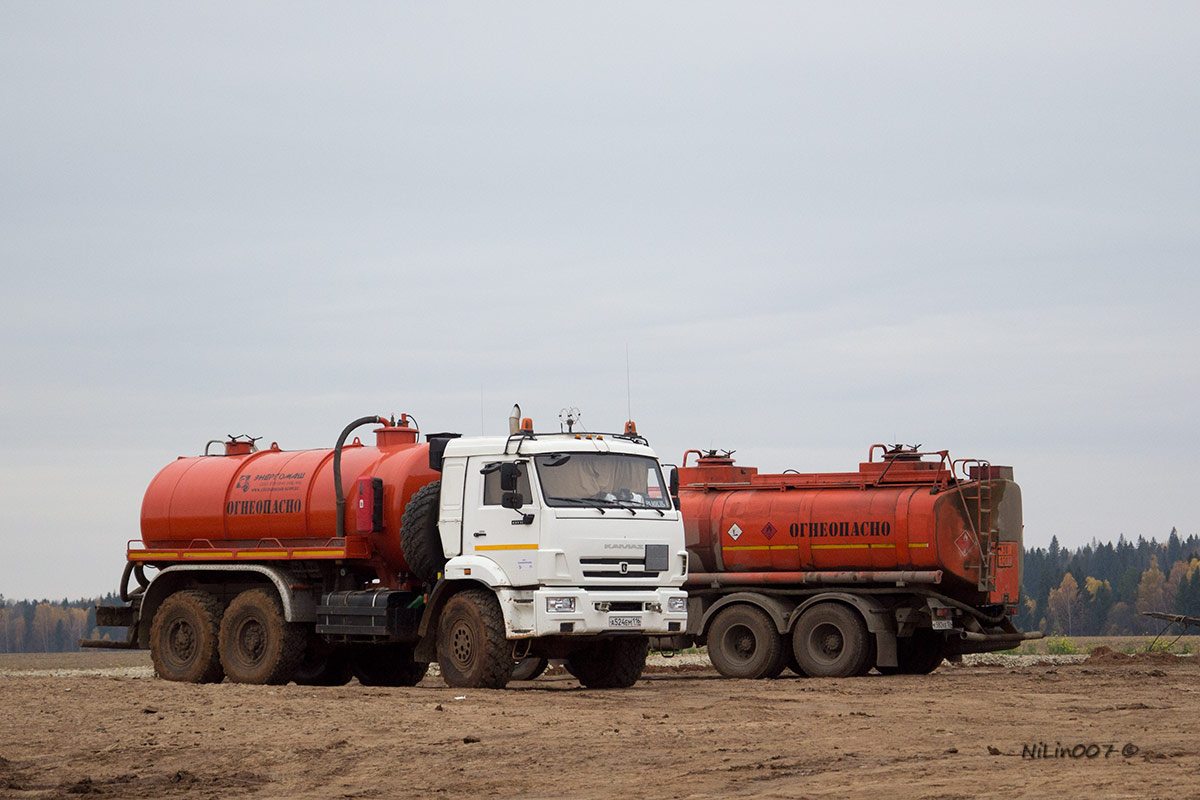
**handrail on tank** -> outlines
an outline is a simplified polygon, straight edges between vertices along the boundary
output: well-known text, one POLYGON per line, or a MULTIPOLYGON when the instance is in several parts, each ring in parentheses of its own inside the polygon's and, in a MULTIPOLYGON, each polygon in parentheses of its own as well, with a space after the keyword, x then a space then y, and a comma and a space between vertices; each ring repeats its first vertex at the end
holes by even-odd
MULTIPOLYGON (((948 465, 951 479, 955 479, 953 468, 954 463, 950 458, 948 450, 930 451, 914 451, 904 451, 904 455, 914 457, 918 460, 923 456, 937 455, 940 459, 939 468, 944 471, 948 465)), ((886 464, 883 470, 873 481, 872 485, 877 486, 881 485, 883 479, 894 464, 901 460, 896 458, 886 459, 886 464)), ((876 447, 883 450, 885 457, 889 451, 887 445, 877 443, 870 446, 868 457, 868 463, 875 463, 873 458, 876 447)))
MULTIPOLYGON (((914 451, 902 451, 904 455, 920 457, 936 455, 940 457, 943 463, 949 461, 949 450, 925 451, 914 451)), ((884 452, 885 457, 891 450, 888 445, 877 443, 870 446, 868 457, 868 463, 874 463, 874 453, 877 447, 884 452)))
POLYGON ((962 476, 965 479, 969 478, 969 474, 965 468, 969 464, 975 464, 981 467, 991 467, 990 462, 984 459, 968 458, 958 459, 953 461, 951 467, 956 477, 958 477, 958 471, 960 464, 963 469, 962 476))
MULTIPOLYGON (((205 543, 208 549, 217 549, 210 539, 203 538, 192 539, 185 549, 191 549, 195 548, 198 549, 202 546, 196 543, 205 543)), ((223 549, 229 549, 228 547, 223 549)))
POLYGON ((687 468, 687 458, 689 454, 694 453, 697 455, 698 459, 704 456, 703 455, 702 451, 695 449, 691 449, 685 451, 681 468, 687 468))
POLYGON ((264 550, 269 549, 290 550, 291 548, 286 547, 278 538, 270 537, 268 538, 261 538, 257 540, 254 546, 249 549, 264 550), (271 547, 270 543, 274 543, 274 547, 271 547))

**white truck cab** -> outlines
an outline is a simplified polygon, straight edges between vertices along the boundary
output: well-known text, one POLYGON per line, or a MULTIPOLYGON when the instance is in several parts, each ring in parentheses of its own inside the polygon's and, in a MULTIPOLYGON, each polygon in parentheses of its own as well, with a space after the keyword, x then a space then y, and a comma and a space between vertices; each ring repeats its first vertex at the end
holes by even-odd
MULTIPOLYGON (((447 443, 443 458, 438 528, 445 557, 445 581, 471 580, 486 584, 499 598, 507 639, 567 638, 605 634, 663 635, 685 630, 687 617, 686 593, 681 588, 688 572, 682 518, 672 502, 654 451, 637 435, 569 433, 543 434, 526 433, 513 436, 454 439, 447 443)), ((571 649, 561 641, 555 650, 571 649)))

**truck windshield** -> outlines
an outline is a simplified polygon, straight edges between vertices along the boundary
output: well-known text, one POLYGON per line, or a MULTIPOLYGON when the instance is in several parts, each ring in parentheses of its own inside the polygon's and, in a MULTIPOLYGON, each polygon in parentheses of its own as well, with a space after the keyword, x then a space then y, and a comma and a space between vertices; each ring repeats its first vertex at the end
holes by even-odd
POLYGON ((576 453, 554 453, 535 456, 537 471, 547 505, 556 507, 609 505, 635 508, 670 509, 671 505, 657 461, 648 457, 616 454, 576 453))

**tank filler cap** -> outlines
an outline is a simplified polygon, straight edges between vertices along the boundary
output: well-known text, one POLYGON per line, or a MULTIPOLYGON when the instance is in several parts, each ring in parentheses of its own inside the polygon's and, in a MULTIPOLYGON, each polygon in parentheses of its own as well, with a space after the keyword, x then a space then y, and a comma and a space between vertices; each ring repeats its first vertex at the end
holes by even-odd
POLYGON ((894 444, 884 452, 884 457, 888 459, 911 460, 920 460, 920 444, 912 445, 894 444))
POLYGON ((708 466, 731 466, 734 462, 732 455, 737 451, 733 450, 724 450, 713 449, 702 451, 697 465, 708 466))
POLYGON ((255 443, 262 437, 251 437, 247 435, 234 435, 230 434, 227 441, 224 443, 225 455, 244 455, 251 454, 259 450, 255 443))

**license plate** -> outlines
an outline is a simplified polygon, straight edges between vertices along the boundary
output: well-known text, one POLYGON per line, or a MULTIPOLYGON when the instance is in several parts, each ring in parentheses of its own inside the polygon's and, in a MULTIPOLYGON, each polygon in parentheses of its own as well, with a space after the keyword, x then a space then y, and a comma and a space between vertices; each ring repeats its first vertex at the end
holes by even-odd
POLYGON ((637 616, 610 616, 608 621, 611 628, 640 628, 642 624, 641 618, 637 616))
POLYGON ((949 619, 932 619, 932 628, 935 630, 951 630, 953 627, 953 621, 949 619))

